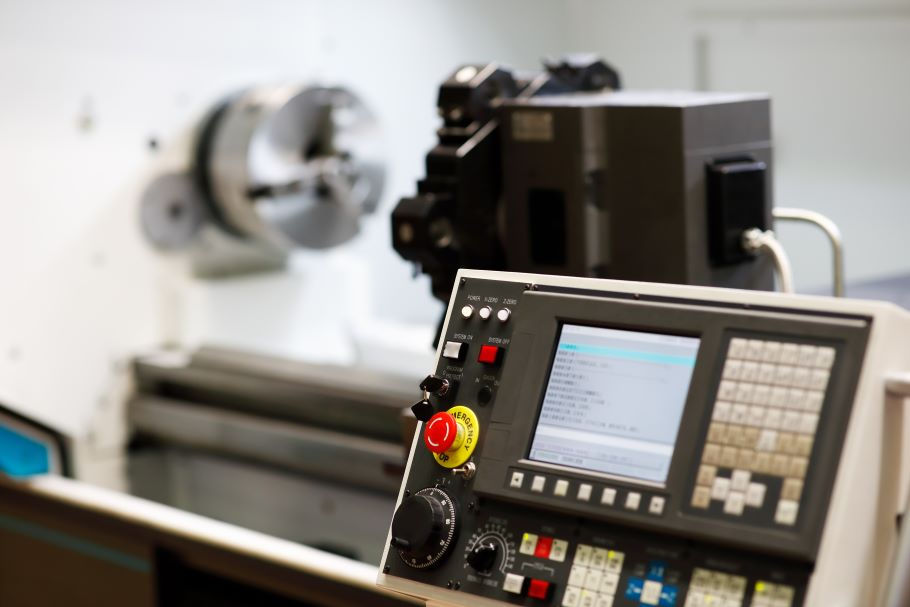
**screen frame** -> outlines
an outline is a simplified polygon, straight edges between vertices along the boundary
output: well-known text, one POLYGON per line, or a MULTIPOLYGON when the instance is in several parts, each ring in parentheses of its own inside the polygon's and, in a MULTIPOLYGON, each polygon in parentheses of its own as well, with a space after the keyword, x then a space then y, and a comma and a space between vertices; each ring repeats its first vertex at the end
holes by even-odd
POLYGON ((561 470, 584 474, 607 480, 614 480, 656 488, 665 488, 670 474, 670 469, 679 441, 683 418, 692 386, 696 368, 702 351, 703 340, 700 332, 686 331, 655 331, 653 327, 643 329, 602 323, 595 324, 588 322, 581 324, 557 316, 557 330, 551 349, 545 381, 540 396, 540 401, 537 405, 532 431, 525 456, 521 461, 538 465, 544 465, 555 470, 561 470), (676 426, 670 459, 663 481, 658 481, 610 472, 534 459, 531 455, 551 378, 555 359, 566 325, 584 328, 607 329, 632 333, 694 339, 699 342, 695 352, 695 359, 679 413, 679 419, 676 426))

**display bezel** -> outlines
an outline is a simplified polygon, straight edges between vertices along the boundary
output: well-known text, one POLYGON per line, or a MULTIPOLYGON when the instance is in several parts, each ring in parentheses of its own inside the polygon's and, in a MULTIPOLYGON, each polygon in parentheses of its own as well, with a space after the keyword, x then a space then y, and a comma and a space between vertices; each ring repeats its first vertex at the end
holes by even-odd
POLYGON ((681 429, 694 375, 702 349, 701 332, 656 330, 652 327, 642 328, 623 325, 571 321, 557 316, 557 326, 550 353, 549 360, 530 436, 522 462, 558 470, 570 471, 574 474, 581 474, 600 479, 613 480, 655 488, 665 488, 670 474, 671 465, 677 449, 681 429), (628 333, 694 339, 698 341, 693 363, 674 434, 674 438, 666 472, 662 481, 658 481, 627 475, 535 459, 530 456, 538 429, 560 343, 566 326, 620 331, 628 333))

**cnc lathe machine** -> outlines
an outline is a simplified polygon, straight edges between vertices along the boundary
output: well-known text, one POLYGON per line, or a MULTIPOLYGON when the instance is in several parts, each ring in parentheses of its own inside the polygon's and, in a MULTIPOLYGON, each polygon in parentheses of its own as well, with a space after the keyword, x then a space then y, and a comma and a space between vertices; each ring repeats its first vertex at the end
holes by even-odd
POLYGON ((899 399, 886 397, 887 374, 910 369, 910 313, 889 304, 709 288, 462 270, 457 278, 440 339, 436 371, 421 383, 422 397, 413 410, 422 424, 415 437, 381 565, 378 584, 440 605, 602 607, 823 607, 876 605, 886 584, 906 491, 906 435, 899 399))

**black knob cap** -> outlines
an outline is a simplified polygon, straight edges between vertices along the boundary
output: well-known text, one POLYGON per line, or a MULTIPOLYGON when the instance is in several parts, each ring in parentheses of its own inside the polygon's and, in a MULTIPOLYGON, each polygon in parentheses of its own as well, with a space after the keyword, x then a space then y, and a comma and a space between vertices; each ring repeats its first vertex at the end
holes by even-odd
POLYGON ((427 549, 433 544, 439 542, 439 534, 443 527, 445 520, 445 514, 443 506, 435 496, 418 494, 404 500, 394 515, 392 523, 392 544, 398 549, 408 552, 417 552, 427 549))
POLYGON ((467 556, 466 559, 469 565, 478 572, 489 572, 495 564, 498 552, 497 546, 490 541, 485 543, 478 543, 467 556))

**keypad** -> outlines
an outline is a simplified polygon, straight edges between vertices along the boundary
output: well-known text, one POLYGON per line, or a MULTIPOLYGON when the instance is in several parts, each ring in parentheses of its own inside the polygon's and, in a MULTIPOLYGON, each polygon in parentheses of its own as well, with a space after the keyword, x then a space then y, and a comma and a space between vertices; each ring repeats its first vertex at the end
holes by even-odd
POLYGON ((793 588, 786 585, 774 584, 764 581, 757 581, 755 584, 752 601, 752 607, 791 607, 793 602, 795 592, 793 588))
POLYGON ((779 477, 784 485, 773 518, 780 525, 794 525, 820 416, 836 353, 832 347, 755 339, 733 338, 730 343, 710 422, 691 502, 694 508, 707 509, 713 501, 722 502, 726 515, 741 516, 747 509, 763 507, 767 487, 752 475, 779 477))
POLYGON ((744 577, 702 568, 696 568, 693 572, 685 602, 683 607, 706 607, 710 606, 727 607, 742 607, 747 586, 747 579, 744 577))
POLYGON ((576 549, 562 601, 561 607, 611 607, 619 586, 619 581, 625 557, 624 553, 581 543, 576 549))

